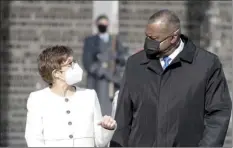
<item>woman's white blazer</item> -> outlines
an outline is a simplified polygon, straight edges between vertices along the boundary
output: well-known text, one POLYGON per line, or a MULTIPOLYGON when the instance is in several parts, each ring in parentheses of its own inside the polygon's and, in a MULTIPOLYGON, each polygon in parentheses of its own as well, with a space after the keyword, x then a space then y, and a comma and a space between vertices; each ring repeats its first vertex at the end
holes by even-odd
POLYGON ((99 102, 95 90, 83 89, 77 88, 76 92, 73 96, 69 97, 63 97, 59 96, 54 93, 47 86, 47 88, 37 91, 30 93, 27 103, 27 119, 25 132, 25 136, 28 147, 94 147, 102 147, 107 146, 111 139, 113 135, 115 130, 107 130, 101 127, 98 123, 102 120, 102 116, 99 102))

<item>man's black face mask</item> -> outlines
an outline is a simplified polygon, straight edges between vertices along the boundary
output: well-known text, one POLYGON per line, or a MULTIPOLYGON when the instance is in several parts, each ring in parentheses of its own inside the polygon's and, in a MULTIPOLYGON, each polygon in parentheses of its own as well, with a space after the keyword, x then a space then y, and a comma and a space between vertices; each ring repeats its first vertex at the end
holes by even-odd
POLYGON ((99 24, 98 27, 99 32, 101 33, 105 33, 107 30, 107 26, 105 25, 99 24))
POLYGON ((168 38, 172 36, 167 36, 166 38, 161 41, 154 40, 149 38, 150 37, 146 37, 144 45, 144 48, 145 52, 149 55, 155 55, 159 53, 160 51, 160 43, 164 41, 168 38))
POLYGON ((144 49, 147 54, 149 55, 153 55, 158 53, 159 51, 160 42, 156 40, 153 40, 147 37, 146 37, 144 45, 144 49))
MULTIPOLYGON (((164 41, 170 37, 174 36, 174 32, 171 33, 171 34, 166 37, 162 40, 160 41, 154 40, 149 37, 147 37, 145 38, 144 49, 147 55, 157 55, 163 52, 163 51, 160 50, 160 44, 164 41)), ((167 47, 168 49, 172 44, 167 47)), ((176 32, 179 30, 175 31, 176 32)))

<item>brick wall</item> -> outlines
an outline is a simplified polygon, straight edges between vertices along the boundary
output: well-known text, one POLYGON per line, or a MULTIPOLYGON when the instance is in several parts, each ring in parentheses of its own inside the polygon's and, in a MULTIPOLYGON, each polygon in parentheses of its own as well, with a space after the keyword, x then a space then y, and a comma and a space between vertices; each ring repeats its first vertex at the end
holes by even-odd
MULTIPOLYGON (((120 1, 119 8, 119 28, 120 34, 125 42, 124 44, 132 50, 139 49, 143 47, 143 43, 145 38, 144 30, 148 19, 153 13, 161 9, 169 9, 177 13, 177 14, 181 20, 182 26, 182 32, 190 37, 195 43, 203 48, 215 53, 218 54, 223 64, 224 69, 228 82, 230 91, 232 88, 232 26, 232 1, 201 1, 197 2, 185 1, 120 1)), ((226 146, 231 146, 232 131, 230 129, 226 141, 226 146)))
POLYGON ((37 72, 37 66, 36 59, 41 50, 50 45, 62 44, 71 46, 75 51, 75 56, 77 60, 81 60, 80 56, 84 37, 92 33, 92 31, 89 26, 92 24, 92 1, 15 1, 9 2, 1 0, 0 10, 1 14, 1 63, 1 88, 1 127, 1 146, 6 146, 6 144, 10 146, 25 146, 24 133, 25 128, 26 106, 26 100, 30 92, 43 87, 44 85, 37 72))
MULTIPOLYGON (((80 56, 81 52, 83 38, 92 32, 91 26, 92 22, 92 2, 86 1, 22 1, 16 1, 8 2, 5 0, 0 0, 0 68, 0 96, 1 118, 0 127, 1 133, 0 142, 0 146, 25 146, 24 134, 26 111, 26 102, 29 92, 42 88, 44 86, 42 81, 38 75, 36 67, 36 59, 40 51, 48 45, 63 44, 71 46, 75 51, 75 57, 79 60, 81 60, 80 56)), ((230 88, 232 91, 232 82, 230 78, 232 74, 232 56, 231 11, 231 2, 217 1, 213 1, 209 3, 189 3, 180 1, 174 2, 168 2, 156 1, 147 2, 139 1, 135 2, 131 1, 126 2, 120 1, 119 12, 120 33, 125 40, 125 44, 132 49, 137 49, 142 47, 144 39, 144 27, 149 16, 154 12, 162 8, 167 8, 175 11, 181 19, 183 27, 182 31, 190 36, 196 43, 209 50, 219 55, 224 65, 224 69, 229 83, 230 88)), ((229 135, 226 143, 229 145, 231 140, 229 135)))

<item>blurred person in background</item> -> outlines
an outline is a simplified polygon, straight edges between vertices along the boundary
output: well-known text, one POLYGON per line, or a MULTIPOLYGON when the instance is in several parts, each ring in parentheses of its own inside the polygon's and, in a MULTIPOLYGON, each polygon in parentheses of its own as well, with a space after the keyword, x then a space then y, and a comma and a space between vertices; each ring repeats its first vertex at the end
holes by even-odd
POLYGON ((144 50, 141 51, 129 57, 126 66, 117 102, 117 107, 115 117, 118 127, 109 146, 138 147, 219 147, 223 146, 231 115, 232 104, 227 84, 222 65, 217 55, 216 55, 198 47, 186 36, 181 33, 180 21, 174 12, 167 10, 161 10, 152 15, 149 20, 145 30, 145 35, 144 50))
POLYGON ((111 115, 112 109, 112 101, 115 91, 119 89, 120 82, 128 53, 126 48, 122 46, 118 36, 112 35, 108 32, 109 20, 106 15, 100 15, 96 20, 96 25, 98 29, 98 33, 94 35, 89 36, 85 38, 83 52, 83 66, 87 73, 87 88, 91 89, 95 89, 97 93, 103 114, 111 115))
POLYGON ((46 49, 39 55, 38 62, 38 69, 42 79, 50 86, 40 90, 31 92, 27 101, 27 118, 25 136, 28 147, 93 147, 95 146, 100 147, 107 146, 116 128, 116 122, 111 117, 107 116, 102 117, 100 106, 95 90, 79 88, 76 84, 82 80, 83 71, 78 64, 73 58, 73 51, 69 47, 63 46, 54 46, 46 49))

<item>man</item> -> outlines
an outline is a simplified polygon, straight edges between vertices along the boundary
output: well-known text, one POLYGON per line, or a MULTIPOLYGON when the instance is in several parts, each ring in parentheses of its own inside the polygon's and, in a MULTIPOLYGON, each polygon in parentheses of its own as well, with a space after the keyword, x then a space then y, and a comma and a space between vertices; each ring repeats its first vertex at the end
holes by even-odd
MULTIPOLYGON (((119 90, 117 90, 114 95, 112 102, 112 115, 111 115, 114 119, 116 110, 117 105, 117 101, 119 93, 119 90)), ((144 49, 137 49, 135 53, 132 54, 134 54, 144 49)))
POLYGON ((223 71, 222 66, 217 56, 205 50, 199 48, 194 45, 190 39, 181 34, 180 21, 178 17, 172 12, 168 10, 161 10, 152 15, 149 19, 145 32, 146 37, 145 41, 144 50, 132 56, 128 59, 119 95, 115 118, 118 126, 110 146, 149 147, 195 147, 222 146, 224 141, 230 119, 232 106, 226 80, 223 71))
POLYGON ((101 15, 96 19, 96 23, 98 30, 98 34, 87 37, 84 42, 83 61, 83 66, 87 73, 87 88, 91 89, 95 89, 98 95, 99 100, 103 114, 110 115, 112 111, 112 107, 111 100, 114 94, 114 91, 119 89, 121 77, 121 72, 124 66, 126 61, 125 56, 127 52, 117 37, 109 34, 108 29, 109 21, 107 15, 101 15))

